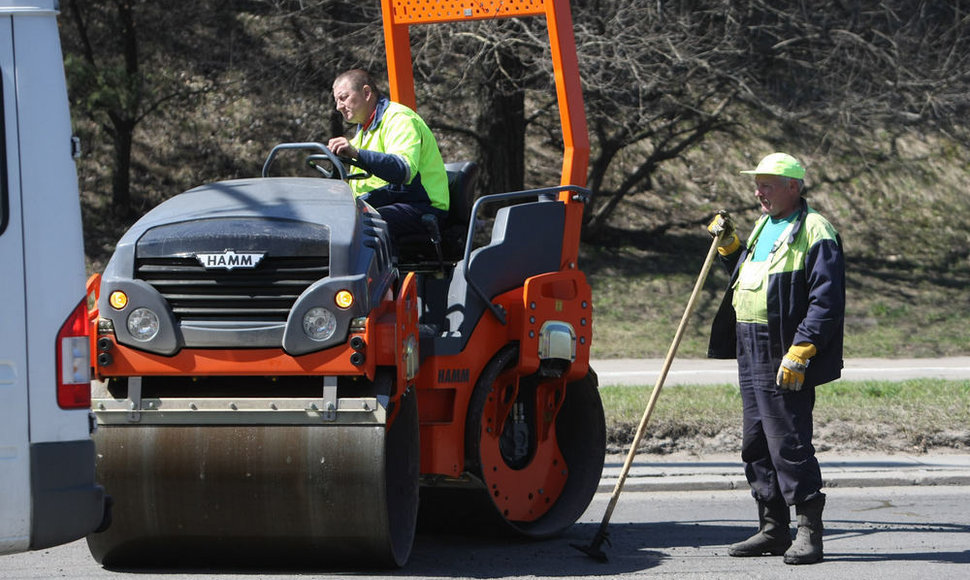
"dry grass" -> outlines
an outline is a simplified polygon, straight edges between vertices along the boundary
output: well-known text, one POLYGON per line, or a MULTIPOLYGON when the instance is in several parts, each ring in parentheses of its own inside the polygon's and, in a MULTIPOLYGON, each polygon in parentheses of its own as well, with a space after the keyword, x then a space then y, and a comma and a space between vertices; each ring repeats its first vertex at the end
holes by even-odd
MULTIPOLYGON (((921 453, 933 450, 970 450, 970 381, 949 381, 928 379, 897 382, 837 382, 819 388, 815 412, 816 446, 819 450, 900 452, 921 453)), ((640 450, 649 453, 692 452, 734 452, 740 449, 741 400, 737 388, 731 385, 700 386, 699 385, 672 387, 663 391, 651 416, 640 450)), ((612 386, 599 389, 606 409, 610 452, 619 452, 628 449, 651 394, 649 387, 628 387, 612 386)))
MULTIPOLYGON (((970 227, 964 227, 964 216, 970 215, 970 197, 965 194, 965 179, 970 166, 970 152, 951 143, 913 136, 897 140, 896 152, 880 151, 887 144, 875 144, 869 158, 830 158, 816 151, 801 155, 808 168, 809 202, 831 220, 843 236, 847 265, 846 357, 921 357, 966 355, 970 350, 970 227)), ((630 202, 611 230, 602 232, 585 248, 581 263, 593 287, 595 308, 593 358, 662 357, 670 344, 711 241, 703 226, 719 207, 731 210, 743 234, 747 232, 757 217, 747 177, 735 174, 747 162, 740 142, 723 140, 694 149, 684 160, 668 163, 658 181, 658 189, 630 202)), ((728 276, 715 266, 698 301, 678 354, 685 357, 706 357, 709 326, 728 276)), ((770 143, 744 143, 743 150, 770 151, 770 143)))

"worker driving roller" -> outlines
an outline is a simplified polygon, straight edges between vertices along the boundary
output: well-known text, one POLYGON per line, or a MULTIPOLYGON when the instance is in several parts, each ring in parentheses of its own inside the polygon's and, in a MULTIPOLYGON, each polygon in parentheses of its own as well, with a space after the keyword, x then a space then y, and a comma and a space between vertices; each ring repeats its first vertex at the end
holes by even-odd
MULTIPOLYGON (((385 99, 365 71, 349 71, 332 84, 336 108, 358 131, 322 143, 279 143, 267 156, 260 176, 204 183, 167 199, 131 225, 102 273, 89 280, 86 291, 98 299, 83 313, 90 335, 96 479, 114 499, 111 526, 86 538, 93 558, 106 567, 232 566, 399 567, 407 563, 417 531, 419 510, 455 531, 504 520, 495 530, 538 539, 561 533, 583 515, 599 485, 606 450, 606 427, 596 374, 589 366, 593 313, 592 291, 578 263, 583 214, 591 192, 585 188, 588 138, 569 3, 547 0, 470 8, 432 0, 382 1, 389 79, 385 99), (563 135, 563 168, 559 186, 481 196, 476 202, 496 209, 491 238, 471 257, 452 267, 407 269, 415 228, 428 240, 432 217, 454 213, 444 229, 462 228, 472 191, 456 178, 456 203, 448 207, 445 165, 429 129, 415 112, 409 29, 416 24, 466 23, 471 18, 490 19, 545 15, 563 135), (297 174, 270 175, 270 167, 280 151, 293 151, 327 180, 304 175, 302 164, 288 164, 297 174), (347 169, 335 156, 352 157, 374 180, 347 169), (395 233, 406 258, 392 256, 395 233), (148 269, 131 265, 151 259, 148 269)), ((465 162, 451 174, 461 178, 465 162)))
POLYGON ((392 238, 397 242, 403 235, 425 232, 422 216, 430 213, 440 220, 447 216, 449 205, 448 182, 443 160, 433 135, 427 125, 418 114, 406 106, 392 101, 378 91, 369 73, 360 69, 352 69, 338 75, 333 84, 335 105, 346 121, 357 125, 355 134, 351 139, 341 136, 330 139, 328 146, 335 155, 351 159, 354 163, 372 174, 370 178, 349 182, 355 194, 375 208, 388 225, 392 238))

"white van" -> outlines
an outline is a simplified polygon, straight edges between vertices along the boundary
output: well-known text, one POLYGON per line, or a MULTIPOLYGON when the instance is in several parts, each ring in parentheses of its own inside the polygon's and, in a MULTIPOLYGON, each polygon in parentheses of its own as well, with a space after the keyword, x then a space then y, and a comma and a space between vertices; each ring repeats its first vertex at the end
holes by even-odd
POLYGON ((63 63, 56 20, 57 0, 0 0, 0 228, 0 447, 0 554, 44 548, 78 539, 103 524, 106 503, 103 489, 94 482, 94 449, 90 434, 90 362, 82 230, 75 160, 77 146, 72 137, 63 63))

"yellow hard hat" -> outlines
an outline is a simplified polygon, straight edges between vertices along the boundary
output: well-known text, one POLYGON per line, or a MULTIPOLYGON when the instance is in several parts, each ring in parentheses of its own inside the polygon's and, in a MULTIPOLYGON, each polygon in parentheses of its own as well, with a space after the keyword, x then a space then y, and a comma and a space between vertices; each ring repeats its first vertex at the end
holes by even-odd
POLYGON ((805 170, 799 162, 793 157, 785 153, 778 152, 765 156, 754 170, 743 170, 739 172, 742 174, 751 174, 774 175, 787 177, 797 179, 803 179, 805 175, 805 170))

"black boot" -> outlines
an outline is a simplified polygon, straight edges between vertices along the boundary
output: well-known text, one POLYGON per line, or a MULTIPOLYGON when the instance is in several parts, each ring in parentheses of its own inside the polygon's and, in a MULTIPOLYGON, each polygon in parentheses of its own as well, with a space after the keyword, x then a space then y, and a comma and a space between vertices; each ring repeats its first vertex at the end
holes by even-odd
POLYGON ((784 563, 789 564, 809 564, 823 560, 823 543, 822 538, 823 534, 822 513, 825 503, 825 495, 821 494, 811 500, 796 504, 797 528, 796 538, 790 548, 784 553, 784 563))
POLYGON ((746 540, 730 545, 728 549, 729 555, 735 557, 749 557, 767 555, 783 555, 792 543, 790 528, 790 513, 788 505, 782 499, 769 503, 758 500, 759 516, 759 531, 746 540))

